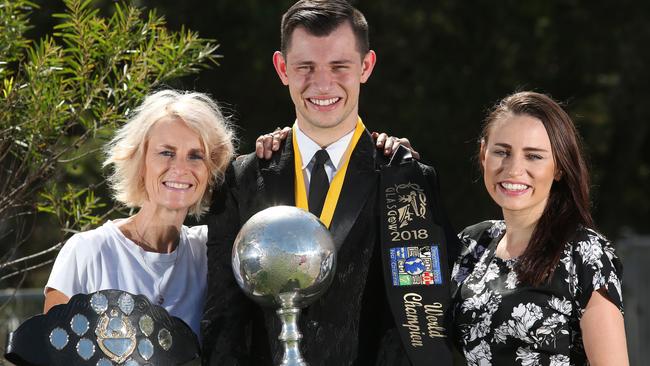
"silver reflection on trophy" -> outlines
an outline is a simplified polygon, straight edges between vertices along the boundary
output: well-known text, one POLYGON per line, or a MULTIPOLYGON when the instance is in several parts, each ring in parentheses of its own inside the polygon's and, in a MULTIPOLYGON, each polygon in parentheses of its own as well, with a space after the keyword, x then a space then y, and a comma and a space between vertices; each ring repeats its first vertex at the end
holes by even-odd
POLYGON ((246 294, 261 305, 278 308, 277 313, 282 323, 282 331, 278 338, 284 343, 284 353, 281 366, 307 366, 299 350, 299 342, 302 337, 297 324, 300 308, 306 307, 324 293, 331 282, 335 268, 336 255, 334 243, 328 230, 314 215, 296 207, 284 206, 275 206, 259 212, 250 218, 242 227, 234 243, 232 255, 233 270, 238 283, 246 294))

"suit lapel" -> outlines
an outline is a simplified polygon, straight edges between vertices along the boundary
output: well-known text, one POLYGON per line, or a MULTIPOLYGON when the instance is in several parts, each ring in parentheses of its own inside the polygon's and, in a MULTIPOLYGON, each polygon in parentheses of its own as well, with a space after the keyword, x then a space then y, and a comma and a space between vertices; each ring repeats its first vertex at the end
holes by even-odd
MULTIPOLYGON (((343 243, 377 184, 378 175, 375 166, 375 149, 373 141, 369 133, 365 130, 351 156, 341 193, 330 227, 330 231, 338 250, 343 243)), ((272 159, 268 161, 260 160, 260 170, 264 184, 264 190, 270 205, 295 205, 295 185, 294 154, 292 142, 292 134, 289 134, 280 153, 273 155, 272 159)))
POLYGON ((342 245, 369 197, 374 192, 373 190, 377 185, 377 172, 375 168, 375 148, 371 136, 366 130, 359 140, 351 156, 341 193, 330 227, 337 250, 342 245))
POLYGON ((267 196, 266 198, 271 205, 295 205, 295 198, 294 187, 295 183, 294 156, 292 141, 292 135, 288 134, 284 144, 279 153, 274 154, 271 160, 268 161, 260 160, 260 170, 264 184, 264 191, 267 196))

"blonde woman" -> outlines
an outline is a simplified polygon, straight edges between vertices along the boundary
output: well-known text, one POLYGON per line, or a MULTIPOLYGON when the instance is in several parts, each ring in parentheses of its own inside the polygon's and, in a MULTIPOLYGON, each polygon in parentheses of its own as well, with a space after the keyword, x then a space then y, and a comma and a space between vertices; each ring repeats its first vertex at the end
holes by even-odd
POLYGON ((55 305, 67 302, 76 293, 89 293, 105 289, 118 289, 146 296, 154 303, 162 306, 172 315, 183 319, 198 336, 205 293, 207 228, 203 226, 187 227, 182 225, 187 215, 199 217, 208 209, 212 188, 221 182, 225 170, 233 155, 233 131, 214 101, 202 93, 163 90, 148 96, 126 124, 121 127, 106 148, 108 157, 103 165, 113 167, 113 174, 108 178, 116 200, 128 207, 139 208, 138 212, 127 218, 109 221, 98 228, 72 236, 59 253, 45 288, 45 312, 55 305))

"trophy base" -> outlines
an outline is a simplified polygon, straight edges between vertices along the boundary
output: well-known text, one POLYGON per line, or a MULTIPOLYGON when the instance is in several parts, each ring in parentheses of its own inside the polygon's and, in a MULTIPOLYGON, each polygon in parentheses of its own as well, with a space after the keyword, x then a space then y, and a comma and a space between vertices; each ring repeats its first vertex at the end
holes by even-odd
POLYGON ((294 360, 284 361, 278 366, 308 366, 308 364, 302 359, 300 360, 294 360))

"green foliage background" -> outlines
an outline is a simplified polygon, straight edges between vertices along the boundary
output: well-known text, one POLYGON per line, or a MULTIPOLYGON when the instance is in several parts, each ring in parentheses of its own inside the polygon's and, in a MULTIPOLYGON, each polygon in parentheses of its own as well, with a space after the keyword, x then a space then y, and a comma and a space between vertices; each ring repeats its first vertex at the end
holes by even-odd
POLYGON ((3 0, 0 4, 0 160, 0 242, 4 250, 0 254, 0 287, 20 287, 29 269, 44 268, 38 275, 29 278, 28 285, 41 287, 53 255, 72 232, 86 230, 99 224, 115 212, 104 183, 101 148, 114 131, 141 101, 143 96, 170 81, 194 73, 217 62, 216 46, 211 40, 199 38, 196 33, 183 28, 170 32, 161 16, 130 5, 124 1, 111 4, 104 10, 91 0, 63 0, 58 8, 47 14, 52 24, 40 30, 34 26, 32 15, 39 12, 39 4, 26 0, 3 0))

